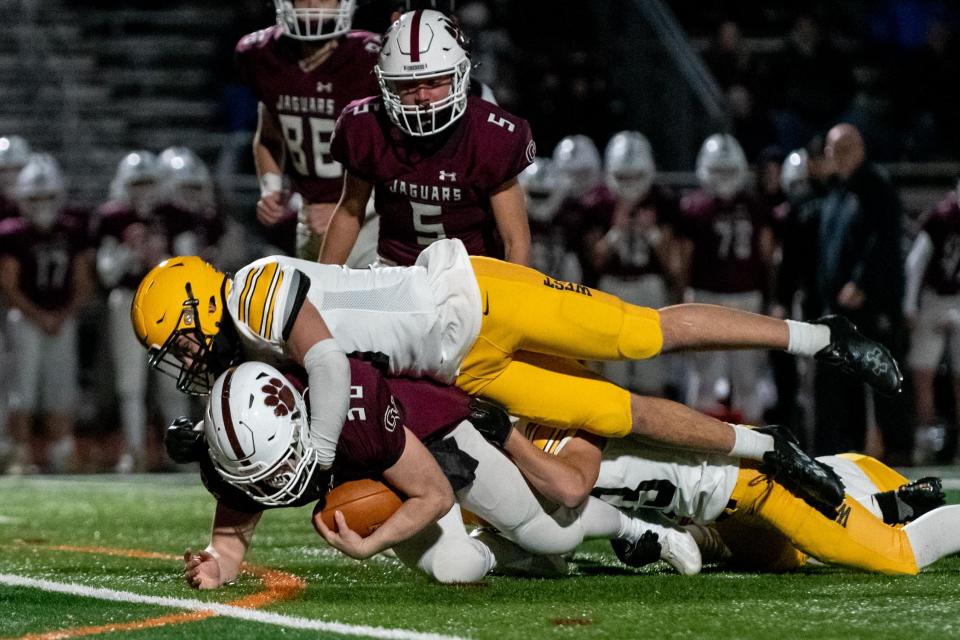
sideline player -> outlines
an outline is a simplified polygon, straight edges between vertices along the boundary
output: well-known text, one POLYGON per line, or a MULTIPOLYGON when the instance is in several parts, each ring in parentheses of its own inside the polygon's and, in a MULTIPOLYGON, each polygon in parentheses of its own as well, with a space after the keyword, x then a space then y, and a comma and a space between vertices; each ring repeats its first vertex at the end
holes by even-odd
POLYGON ((49 154, 34 154, 18 176, 13 191, 22 215, 4 220, 0 225, 0 288, 9 307, 8 313, 12 356, 16 364, 13 368, 8 424, 14 453, 6 472, 23 473, 33 469, 29 450, 31 419, 45 414, 44 425, 51 444, 47 449, 50 460, 40 462, 47 469, 65 471, 73 454, 73 415, 78 397, 79 372, 76 315, 78 308, 88 300, 92 290, 91 259, 85 231, 80 216, 66 208, 66 188, 58 163, 49 154))
POLYGON ((340 196, 343 180, 343 168, 330 154, 330 141, 337 117, 349 102, 378 93, 378 85, 372 71, 380 48, 378 36, 370 32, 350 29, 356 0, 275 0, 277 23, 273 26, 244 36, 236 46, 236 64, 241 75, 259 100, 259 121, 253 145, 254 159, 262 195, 257 204, 257 220, 267 228, 271 241, 289 253, 308 259, 317 259, 321 239, 340 196), (296 213, 286 207, 290 194, 284 189, 283 174, 289 176, 291 190, 303 197, 303 204, 296 213))
POLYGON ((435 10, 418 10, 403 14, 386 33, 376 68, 380 95, 352 103, 341 113, 330 151, 346 170, 343 193, 326 235, 319 262, 330 264, 344 264, 362 226, 371 192, 381 221, 378 252, 381 264, 412 265, 425 247, 442 238, 460 238, 470 254, 491 256, 524 265, 529 261, 530 238, 523 193, 516 177, 534 160, 535 148, 528 123, 482 98, 470 95, 470 61, 464 37, 454 20, 435 10))

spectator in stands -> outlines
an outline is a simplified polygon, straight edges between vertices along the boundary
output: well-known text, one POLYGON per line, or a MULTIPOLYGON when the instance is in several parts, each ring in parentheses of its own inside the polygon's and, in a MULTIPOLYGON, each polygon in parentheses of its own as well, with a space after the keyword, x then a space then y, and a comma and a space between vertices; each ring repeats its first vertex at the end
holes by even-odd
MULTIPOLYGON (((816 294, 821 312, 843 314, 849 318, 867 335, 886 345, 897 360, 902 361, 906 355, 907 337, 902 312, 904 285, 904 259, 902 249, 902 211, 899 196, 886 174, 868 160, 862 135, 854 126, 843 122, 829 130, 824 151, 836 178, 824 201, 818 228, 816 294)), ((839 450, 864 450, 867 419, 863 385, 844 374, 817 365, 815 386, 816 416, 814 450, 821 454, 839 450)), ((892 464, 910 464, 913 433, 908 403, 903 396, 887 397, 874 395, 876 419, 883 438, 886 460, 892 464)))
POLYGON ((721 23, 717 30, 716 36, 704 54, 704 59, 721 88, 726 90, 735 85, 741 85, 749 89, 756 78, 755 67, 749 50, 744 46, 739 25, 734 21, 728 20, 721 23))
POLYGON ((820 23, 809 15, 801 15, 795 22, 790 33, 786 49, 772 68, 767 82, 774 111, 773 115, 778 137, 778 144, 783 148, 798 148, 841 115, 849 104, 854 89, 851 63, 842 53, 825 40, 820 23))
MULTIPOLYGON (((936 414, 934 399, 935 374, 949 343, 954 395, 958 410, 955 416, 960 416, 960 204, 960 182, 922 219, 920 231, 907 258, 907 287, 903 309, 913 332, 908 362, 913 375, 918 423, 918 441, 943 429, 936 414)), ((939 450, 926 453, 942 453, 949 450, 941 445, 939 450)), ((958 427, 954 423, 948 430, 956 432, 958 427)), ((936 460, 919 459, 919 463, 928 463, 936 460)), ((952 461, 940 458, 937 462, 944 464, 952 461)), ((930 440, 940 441, 938 436, 930 440)))
MULTIPOLYGON (((756 313, 760 312, 769 277, 773 243, 770 216, 748 186, 749 170, 743 150, 736 139, 728 134, 714 134, 705 140, 698 155, 696 174, 702 188, 682 198, 678 228, 686 282, 691 289, 690 296, 694 301, 731 307, 756 313)), ((696 377, 693 403, 701 410, 716 415, 726 416, 720 403, 728 400, 739 421, 757 424, 761 419, 761 402, 757 389, 766 355, 753 350, 734 353, 709 352, 695 355, 691 361, 696 377), (729 384, 724 390, 723 380, 729 384)))
POLYGON ((38 466, 46 470, 61 471, 69 469, 73 461, 73 415, 78 397, 78 355, 76 311, 90 296, 92 287, 87 239, 81 217, 66 210, 66 188, 58 163, 48 154, 34 154, 19 175, 13 190, 23 216, 0 221, 0 288, 9 306, 10 337, 16 362, 13 370, 8 427, 14 450, 6 471, 13 474, 32 473, 38 466), (33 460, 30 450, 32 420, 42 414, 48 443, 44 459, 33 460))

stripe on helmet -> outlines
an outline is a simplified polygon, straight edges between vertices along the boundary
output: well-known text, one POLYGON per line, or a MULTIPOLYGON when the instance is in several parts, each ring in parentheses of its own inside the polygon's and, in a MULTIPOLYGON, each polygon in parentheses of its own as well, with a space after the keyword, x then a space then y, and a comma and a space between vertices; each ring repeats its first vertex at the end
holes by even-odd
POLYGON ((410 38, 411 62, 415 63, 420 62, 420 39, 419 35, 420 31, 420 27, 423 10, 416 10, 412 21, 410 38))
POLYGON ((237 458, 241 460, 247 457, 241 446, 233 423, 230 405, 230 392, 232 380, 235 369, 230 368, 225 375, 224 383, 221 395, 221 409, 225 431, 230 445, 237 458))

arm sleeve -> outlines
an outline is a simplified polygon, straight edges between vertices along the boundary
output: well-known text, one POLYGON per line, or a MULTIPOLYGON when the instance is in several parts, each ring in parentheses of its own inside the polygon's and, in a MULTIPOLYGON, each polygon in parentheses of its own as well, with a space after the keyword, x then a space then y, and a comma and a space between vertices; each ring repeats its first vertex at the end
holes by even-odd
POLYGON ((336 453, 336 449, 348 410, 351 383, 349 363, 344 352, 333 339, 325 339, 318 342, 310 348, 304 356, 303 363, 309 379, 309 387, 308 391, 311 409, 309 436, 310 445, 316 452, 320 467, 326 469, 332 466, 336 453))
POLYGON ((925 231, 921 231, 914 242, 906 260, 906 286, 903 307, 905 313, 912 314, 918 310, 918 302, 921 286, 926 269, 933 254, 933 245, 930 235, 925 231))

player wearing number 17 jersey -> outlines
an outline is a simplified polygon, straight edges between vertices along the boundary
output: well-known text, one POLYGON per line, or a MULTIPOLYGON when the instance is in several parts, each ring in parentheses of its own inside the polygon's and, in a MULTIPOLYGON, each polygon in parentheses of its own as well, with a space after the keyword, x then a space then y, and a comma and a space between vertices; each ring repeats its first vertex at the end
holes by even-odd
POLYGON ((330 148, 334 158, 343 164, 346 172, 343 196, 331 222, 320 257, 322 263, 343 264, 357 237, 371 190, 375 195, 375 208, 381 219, 378 253, 382 263, 411 266, 424 248, 441 238, 460 238, 471 255, 486 255, 525 265, 529 256, 530 237, 523 194, 516 178, 535 158, 535 146, 527 122, 478 97, 469 96, 470 61, 462 33, 454 21, 438 11, 420 10, 403 14, 386 32, 376 69, 381 95, 352 103, 341 113, 330 148))
POLYGON ((316 238, 308 240, 307 230, 321 231, 340 196, 343 179, 342 167, 329 153, 330 138, 338 115, 350 101, 376 94, 378 87, 373 71, 379 49, 379 36, 366 31, 350 30, 355 1, 325 2, 276 0, 277 25, 244 36, 236 46, 236 62, 239 72, 260 102, 258 130, 254 143, 254 158, 261 185, 261 198, 258 204, 258 221, 267 226, 273 243, 292 253, 298 216, 284 201, 281 173, 289 177, 291 190, 302 196, 304 204, 299 213, 300 227, 297 231, 298 254, 315 259, 319 245, 316 238), (312 256, 306 246, 309 241, 314 246, 312 256), (331 3, 335 7, 317 8, 331 3))

